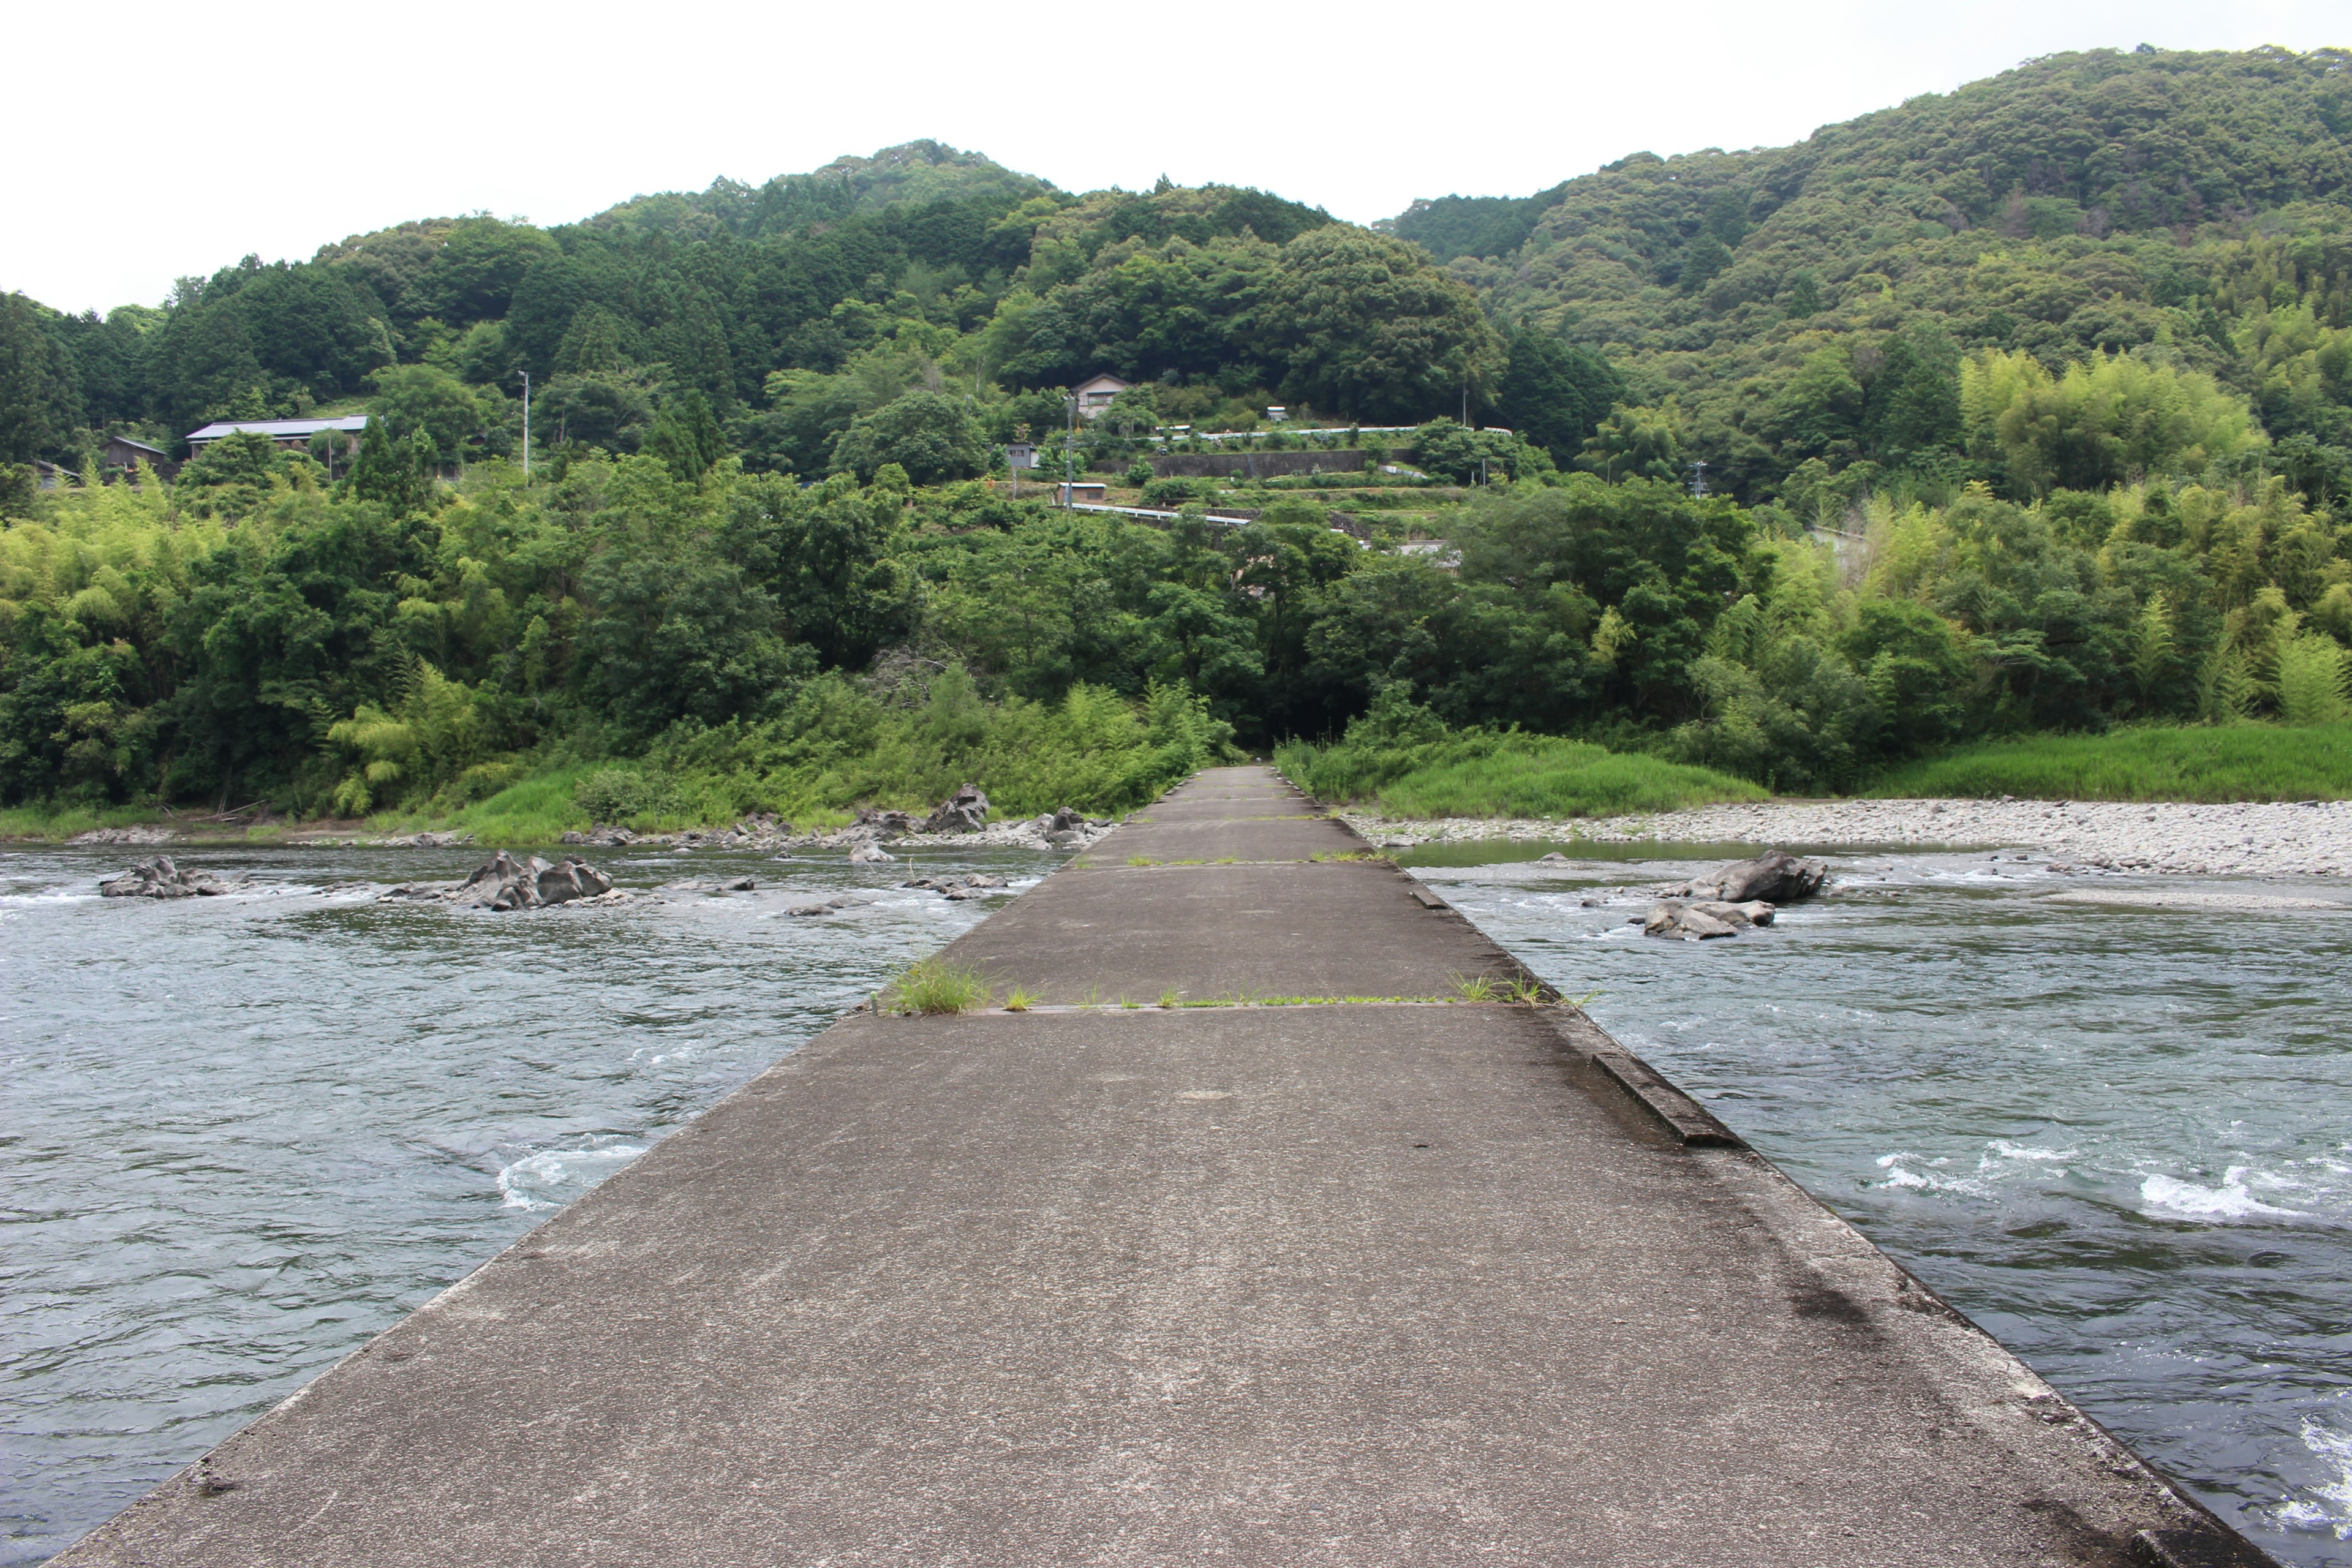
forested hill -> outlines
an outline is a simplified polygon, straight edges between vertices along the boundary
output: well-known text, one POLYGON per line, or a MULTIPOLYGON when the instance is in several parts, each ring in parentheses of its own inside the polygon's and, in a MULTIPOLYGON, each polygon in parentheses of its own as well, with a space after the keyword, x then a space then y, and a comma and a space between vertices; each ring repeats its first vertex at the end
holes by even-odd
POLYGON ((550 229, 480 216, 418 221, 181 283, 167 304, 73 318, 0 294, 0 809, 254 802, 298 814, 523 812, 542 826, 927 805, 971 780, 1018 810, 1142 801, 1223 743, 1346 733, 1383 755, 1496 744, 1507 728, 1594 738, 1805 793, 1851 790, 1901 759, 1970 737, 2137 722, 2335 722, 2352 711, 2352 233, 2345 54, 2064 56, 1763 152, 1633 158, 1517 204, 1424 203, 1382 235, 1272 193, 1226 185, 1076 194, 928 142, 767 182, 642 196, 550 229), (990 480, 1016 431, 1063 440, 1066 388, 1105 370, 1136 383, 1077 430, 1072 458, 1160 512, 1153 521, 1071 511, 990 480), (367 409, 360 449, 284 451, 253 432, 221 439, 177 473, 108 473, 101 437, 126 434, 171 451, 202 421, 367 409), (1419 428, 1370 433, 1344 472, 1227 479, 1157 473, 1143 458, 1168 426, 1243 431, 1304 467, 1339 465, 1325 420, 1419 428), (533 464, 520 465, 527 372, 533 464), (39 489, 27 458, 71 471, 39 489))
MULTIPOLYGON (((2143 50, 2061 55, 1821 131, 1798 146, 1663 158, 1639 153, 1530 197, 1424 200, 1382 226, 1422 245, 1477 291, 1490 317, 1593 347, 1619 364, 1655 441, 1670 432, 1677 458, 1706 458, 1713 479, 1753 500, 1774 495, 1795 469, 1806 496, 1851 464, 1966 475, 1958 361, 1990 351, 2023 351, 2047 371, 2111 353, 2210 374, 2253 399, 2267 434, 2314 462, 2306 447, 2347 445, 2347 309, 2352 274, 2352 59, 2345 50, 2201 54, 2143 50)), ((2122 479, 2145 455, 2068 476, 2084 487, 2122 479)))
POLYGON ((535 433, 564 449, 638 450, 667 405, 698 394, 750 468, 814 476, 859 466, 849 427, 911 395, 961 388, 971 430, 933 407, 896 416, 936 451, 904 466, 919 480, 972 472, 980 440, 1060 423, 1058 389, 1101 370, 1150 384, 1135 412, 1162 422, 1248 426, 1275 401, 1336 420, 1410 424, 1461 410, 1526 435, 1558 468, 1686 480, 1701 460, 1714 489, 1809 520, 1906 480, 1944 496, 1974 479, 2017 496, 2235 464, 2284 471, 2314 498, 2352 483, 2352 55, 2142 52, 2063 55, 1823 130, 1795 147, 1661 158, 1640 153, 1529 197, 1422 201, 1375 234, 1271 193, 1218 185, 1074 195, 973 153, 923 141, 766 182, 635 197, 581 222, 544 229, 481 216, 418 220, 325 246, 307 263, 244 262, 180 283, 166 304, 73 317, 0 296, 0 462, 44 456, 74 468, 100 432, 125 433, 172 451, 201 422, 378 405, 400 426, 426 426, 446 464, 516 448, 522 372, 533 379, 535 433))

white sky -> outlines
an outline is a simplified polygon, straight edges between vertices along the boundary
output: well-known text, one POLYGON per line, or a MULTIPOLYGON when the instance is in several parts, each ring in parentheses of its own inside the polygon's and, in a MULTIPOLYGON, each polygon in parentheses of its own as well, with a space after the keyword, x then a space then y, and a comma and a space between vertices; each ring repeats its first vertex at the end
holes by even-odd
POLYGON ((1360 222, 1395 214, 1417 195, 1526 194, 1633 152, 1784 144, 1830 122, 2073 47, 2352 47, 2352 8, 2338 0, 1990 0, 1970 5, 1675 0, 1672 3, 1288 5, 1097 4, 1053 6, 757 5, 714 0, 524 6, 500 0, 233 10, 120 2, 104 13, 21 0, 10 7, 7 79, 0 111, 0 285, 67 310, 160 301, 178 274, 209 272, 245 255, 307 258, 321 243, 404 219, 479 210, 550 224, 580 218, 636 193, 703 187, 721 174, 751 182, 929 135, 1075 189, 1216 180, 1261 186, 1360 222))

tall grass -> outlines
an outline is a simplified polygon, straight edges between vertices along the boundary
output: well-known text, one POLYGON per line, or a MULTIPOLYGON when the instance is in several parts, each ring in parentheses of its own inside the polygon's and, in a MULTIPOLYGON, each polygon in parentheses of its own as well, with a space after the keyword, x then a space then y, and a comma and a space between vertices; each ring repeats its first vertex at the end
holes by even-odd
POLYGON ((898 973, 882 997, 883 1005, 895 1013, 918 1016, 952 1016, 986 1009, 992 1000, 992 991, 985 979, 973 970, 950 964, 936 958, 918 962, 898 973))
POLYGON ((2352 721, 2293 727, 2254 723, 2194 728, 2131 728, 2097 735, 2042 735, 1972 746, 1898 768, 1878 778, 1866 793, 1875 797, 2019 797, 2096 800, 2221 802, 2352 798, 2352 721))
POLYGON ((1751 783, 1707 769, 1570 740, 1511 732, 1465 731, 1403 745, 1353 740, 1327 747, 1292 742, 1276 749, 1276 761, 1288 777, 1319 799, 1374 804, 1384 815, 1400 817, 1484 816, 1583 817, 1659 812, 1713 802, 1761 800, 1767 793, 1751 783))

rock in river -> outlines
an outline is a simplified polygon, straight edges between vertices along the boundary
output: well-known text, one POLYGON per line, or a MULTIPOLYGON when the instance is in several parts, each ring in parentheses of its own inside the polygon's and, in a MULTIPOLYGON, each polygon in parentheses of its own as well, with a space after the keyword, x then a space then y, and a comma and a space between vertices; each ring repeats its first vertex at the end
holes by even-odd
POLYGON ((224 881, 202 870, 177 868, 169 857, 159 856, 137 863, 121 877, 100 882, 101 896, 170 899, 220 895, 241 889, 245 880, 224 881))
POLYGON ((1754 859, 1729 864, 1676 888, 1662 889, 1665 896, 1738 902, 1760 900, 1781 905, 1818 894, 1828 878, 1828 867, 1822 860, 1795 857, 1773 848, 1754 859))
POLYGON ((928 834, 981 832, 985 826, 985 819, 992 807, 984 793, 975 785, 968 784, 962 785, 947 800, 935 808, 922 825, 921 831, 928 834))
POLYGON ((1759 900, 1738 902, 1724 900, 1682 900, 1670 899, 1654 905, 1642 923, 1645 935, 1690 941, 1732 936, 1753 927, 1771 924, 1776 911, 1774 905, 1759 900))
POLYGON ((474 872, 450 901, 462 905, 504 910, 546 907, 602 895, 613 891, 612 879, 587 863, 569 856, 551 865, 535 857, 523 863, 503 849, 474 872))

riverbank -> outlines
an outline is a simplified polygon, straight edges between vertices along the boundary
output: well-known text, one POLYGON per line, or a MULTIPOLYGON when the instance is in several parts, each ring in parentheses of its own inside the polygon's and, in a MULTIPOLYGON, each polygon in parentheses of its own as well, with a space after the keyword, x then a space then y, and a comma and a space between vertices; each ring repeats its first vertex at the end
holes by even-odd
POLYGON ((1498 817, 1404 819, 1351 807, 1337 812, 1368 839, 1387 848, 1501 837, 1559 842, 1769 844, 1785 847, 1937 846, 2021 848, 2044 852, 2057 868, 2083 870, 2231 875, 2352 877, 2352 801, 2233 804, 1948 800, 1784 800, 1702 806, 1668 813, 1577 820, 1498 817))

